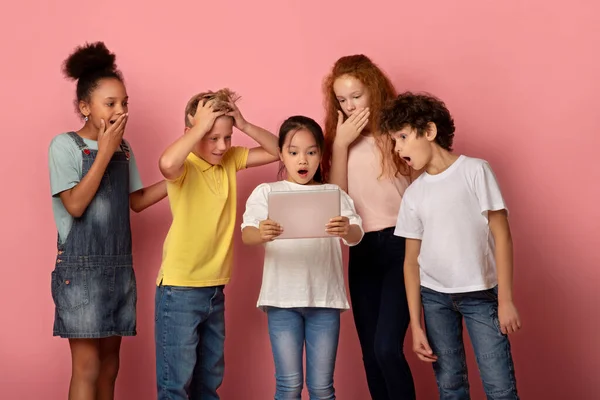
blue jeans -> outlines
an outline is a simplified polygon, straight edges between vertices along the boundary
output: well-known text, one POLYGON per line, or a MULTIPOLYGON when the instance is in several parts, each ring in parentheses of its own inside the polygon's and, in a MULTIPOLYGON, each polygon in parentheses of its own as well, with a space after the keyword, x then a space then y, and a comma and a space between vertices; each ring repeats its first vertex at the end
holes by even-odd
POLYGON ((439 357, 433 365, 441 400, 470 400, 470 395, 463 339, 463 317, 472 343, 487 398, 495 400, 518 400, 514 367, 508 337, 501 333, 498 320, 498 305, 497 288, 476 292, 453 294, 440 293, 421 286, 421 293, 427 337, 434 353, 439 357))
POLYGON ((276 371, 276 389, 275 400, 288 399, 300 399, 303 387, 303 347, 306 342, 306 381, 310 400, 335 399, 335 390, 333 384, 333 377, 338 345, 340 326, 340 310, 325 308, 293 308, 289 309, 271 307, 267 309, 269 331, 276 371))
POLYGON ((162 286, 157 287, 155 298, 155 324, 156 370, 158 400, 175 400, 192 399, 212 400, 219 399, 217 392, 222 383, 224 371, 224 350, 225 328, 223 286, 193 288, 192 287, 162 286))

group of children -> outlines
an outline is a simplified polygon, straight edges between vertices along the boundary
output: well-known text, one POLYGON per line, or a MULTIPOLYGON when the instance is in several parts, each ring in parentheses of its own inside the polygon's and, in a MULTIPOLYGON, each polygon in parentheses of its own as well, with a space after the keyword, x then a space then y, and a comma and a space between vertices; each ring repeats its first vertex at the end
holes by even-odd
POLYGON ((281 180, 259 185, 248 198, 240 229, 244 245, 263 245, 265 250, 262 284, 257 306, 266 313, 275 367, 275 399, 300 399, 305 380, 310 399, 335 399, 334 372, 342 312, 350 308, 344 282, 341 243, 349 246, 349 292, 370 394, 376 400, 416 399, 412 374, 403 352, 404 337, 410 325, 414 351, 422 361, 432 362, 441 399, 470 399, 462 332, 464 318, 473 346, 486 393, 489 399, 518 399, 508 334, 520 330, 520 320, 512 298, 512 244, 506 206, 492 170, 486 161, 452 153, 454 122, 443 102, 428 94, 397 93, 388 77, 366 55, 345 56, 337 61, 323 83, 326 108, 325 129, 309 117, 297 115, 285 119, 277 136, 247 121, 236 104, 237 94, 226 89, 194 95, 185 108, 184 133, 160 156, 159 169, 166 180, 143 187, 130 144, 123 138, 128 118, 128 96, 114 57, 101 41, 77 48, 64 63, 64 74, 77 81, 77 112, 86 121, 80 130, 54 137, 48 151, 53 210, 58 232, 58 250, 52 278, 52 294, 55 305, 54 335, 69 339, 73 363, 69 399, 113 399, 122 337, 136 335, 136 284, 132 261, 129 209, 139 212, 168 196, 173 221, 164 243, 162 262, 156 282, 155 309, 156 376, 158 399, 217 399, 224 373, 225 307, 224 286, 230 281, 236 225, 237 171, 278 161, 282 162, 281 180), (269 192, 310 190, 317 188, 341 190, 340 214, 324 227, 330 237, 277 240, 286 227, 268 218, 269 192), (250 149, 231 145, 233 127, 251 137, 260 146, 250 149), (306 355, 306 379, 302 365, 306 355))

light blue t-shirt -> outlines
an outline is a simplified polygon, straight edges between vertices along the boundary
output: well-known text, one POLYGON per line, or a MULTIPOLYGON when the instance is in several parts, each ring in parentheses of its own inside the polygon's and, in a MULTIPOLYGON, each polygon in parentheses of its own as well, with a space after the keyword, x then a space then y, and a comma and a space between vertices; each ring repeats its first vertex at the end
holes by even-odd
MULTIPOLYGON (((82 177, 82 151, 71 137, 66 132, 55 137, 51 142, 49 148, 49 167, 53 214, 61 242, 63 244, 71 228, 74 219, 67 211, 59 196, 61 192, 71 189, 79 183, 82 177)), ((133 151, 126 140, 130 153, 129 167, 130 177, 129 192, 131 193, 143 188, 133 151)), ((82 138, 90 150, 97 150, 98 146, 97 141, 82 138)), ((116 151, 121 151, 120 148, 116 151)))

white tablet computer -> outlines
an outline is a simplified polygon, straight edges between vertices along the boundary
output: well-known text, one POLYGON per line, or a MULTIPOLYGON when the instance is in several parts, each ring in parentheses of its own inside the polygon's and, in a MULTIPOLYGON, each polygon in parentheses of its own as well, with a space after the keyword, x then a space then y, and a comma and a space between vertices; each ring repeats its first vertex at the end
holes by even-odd
POLYGON ((283 227, 283 233, 276 239, 303 238, 312 238, 333 237, 326 232, 326 226, 332 218, 340 216, 341 195, 339 189, 317 189, 309 190, 270 192, 268 199, 268 215, 269 219, 278 223, 283 227))

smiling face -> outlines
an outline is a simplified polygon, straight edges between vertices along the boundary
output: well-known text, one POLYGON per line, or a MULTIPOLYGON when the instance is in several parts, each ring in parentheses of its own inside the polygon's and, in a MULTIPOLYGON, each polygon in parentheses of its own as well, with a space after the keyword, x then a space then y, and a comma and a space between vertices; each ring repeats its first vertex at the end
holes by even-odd
POLYGON ((370 94, 368 89, 361 81, 350 75, 343 75, 336 79, 333 84, 333 89, 340 107, 346 116, 347 118, 356 111, 370 106, 370 94))
MULTIPOLYGON (((225 153, 231 148, 231 144, 233 131, 233 119, 228 116, 221 116, 215 120, 212 129, 194 146, 194 153, 212 165, 220 164, 225 153)), ((190 129, 186 128, 186 132, 190 129)))
POLYGON ((90 95, 89 102, 80 101, 79 105, 80 111, 83 115, 88 117, 88 123, 98 130, 101 125, 101 120, 104 120, 107 128, 115 122, 119 116, 128 112, 128 97, 125 86, 119 79, 113 78, 106 78, 100 80, 95 88, 90 95))
POLYGON ((300 129, 294 132, 290 132, 287 136, 280 153, 280 157, 287 171, 287 180, 301 185, 312 183, 313 179, 321 161, 321 152, 314 136, 311 132, 305 129, 300 129))
POLYGON ((395 150, 404 161, 412 168, 416 170, 420 170, 428 165, 432 159, 435 136, 435 127, 429 126, 424 135, 418 135, 417 130, 406 124, 401 130, 390 133, 395 143, 395 150))

